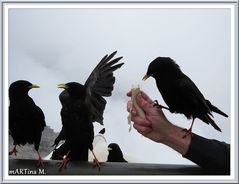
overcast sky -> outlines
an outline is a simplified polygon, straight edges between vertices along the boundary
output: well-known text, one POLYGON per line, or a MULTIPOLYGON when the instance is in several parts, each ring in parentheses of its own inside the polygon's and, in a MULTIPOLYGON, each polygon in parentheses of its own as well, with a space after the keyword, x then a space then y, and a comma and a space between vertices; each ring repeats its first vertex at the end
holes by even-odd
MULTIPOLYGON (((157 90, 153 77, 144 82, 141 80, 146 72, 149 63, 158 56, 168 56, 174 59, 180 66, 183 72, 193 80, 206 98, 223 111, 229 115, 228 119, 214 113, 214 120, 222 130, 222 134, 197 118, 192 131, 207 138, 218 139, 230 143, 230 13, 228 9, 11 9, 9 15, 9 84, 22 78, 42 87, 38 89, 32 89, 29 94, 44 112, 47 124, 56 131, 60 131, 61 127, 60 111, 61 107, 58 97, 62 90, 57 88, 57 84, 73 81, 84 83, 91 72, 105 54, 109 54, 116 50, 118 51, 117 56, 124 56, 121 61, 125 63, 120 69, 115 72, 116 80, 112 97, 107 98, 107 104, 104 115, 104 123, 106 130, 106 138, 108 142, 117 142, 124 152, 142 162, 161 163, 192 164, 170 148, 147 139, 137 133, 134 129, 129 133, 128 130, 126 105, 128 100, 126 94, 130 89, 132 84, 137 84, 154 99, 158 99, 161 104, 165 104, 157 90)), ((167 118, 174 123, 183 127, 189 128, 191 121, 180 114, 172 114, 165 111, 167 118)), ((95 123, 95 133, 103 127, 95 123)))

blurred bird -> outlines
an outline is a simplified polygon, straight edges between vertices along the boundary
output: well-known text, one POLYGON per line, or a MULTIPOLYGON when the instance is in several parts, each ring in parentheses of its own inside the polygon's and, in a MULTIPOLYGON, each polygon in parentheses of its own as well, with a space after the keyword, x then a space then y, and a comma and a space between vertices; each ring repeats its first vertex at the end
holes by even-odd
POLYGON ((108 145, 108 149, 109 153, 108 155, 107 162, 128 162, 124 159, 123 154, 118 144, 114 143, 112 143, 108 145))
POLYGON ((15 156, 17 152, 16 147, 18 145, 25 145, 26 143, 33 144, 38 154, 39 158, 36 166, 44 166, 43 161, 38 150, 40 144, 42 132, 45 126, 46 126, 45 119, 43 112, 34 102, 32 98, 28 95, 28 91, 33 88, 38 88, 40 87, 29 82, 24 80, 19 80, 12 83, 9 88, 9 97, 10 101, 9 112, 9 131, 14 141, 13 145, 14 145, 13 149, 9 153, 9 155, 15 154, 15 156))
POLYGON ((229 116, 210 103, 210 101, 205 99, 204 97, 192 80, 181 71, 179 66, 169 57, 158 57, 150 63, 146 74, 143 78, 144 81, 151 76, 156 80, 156 85, 162 96, 165 102, 169 108, 160 105, 160 107, 168 109, 171 113, 181 113, 185 115, 189 119, 193 118, 190 128, 186 132, 185 137, 192 133, 192 129, 195 118, 199 118, 204 122, 213 126, 217 130, 221 132, 221 130, 216 124, 212 118, 210 118, 214 116, 210 113, 213 111, 223 116, 227 117, 229 116))
POLYGON ((68 152, 65 159, 60 163, 59 169, 65 167, 69 160, 69 159, 73 160, 88 161, 88 150, 90 149, 94 157, 94 164, 100 169, 100 163, 97 159, 94 153, 92 144, 94 136, 93 122, 98 122, 103 125, 103 114, 106 104, 106 100, 102 97, 107 97, 111 96, 113 90, 113 86, 115 82, 115 77, 113 76, 113 72, 122 66, 125 63, 117 63, 122 57, 114 58, 116 59, 110 60, 116 55, 116 51, 111 54, 104 57, 102 59, 92 72, 86 81, 84 85, 80 84, 76 82, 71 82, 64 84, 59 84, 57 88, 61 88, 65 89, 59 96, 62 106, 61 113, 62 123, 64 131, 65 142, 68 147, 68 152))
POLYGON ((62 127, 61 131, 60 132, 54 141, 54 145, 53 143, 52 147, 56 147, 54 148, 56 149, 60 141, 65 140, 64 128, 62 127))
POLYGON ((68 146, 67 145, 65 141, 64 143, 59 146, 59 148, 55 148, 52 153, 51 158, 53 160, 63 160, 65 155, 67 155, 67 154, 69 150, 68 146))

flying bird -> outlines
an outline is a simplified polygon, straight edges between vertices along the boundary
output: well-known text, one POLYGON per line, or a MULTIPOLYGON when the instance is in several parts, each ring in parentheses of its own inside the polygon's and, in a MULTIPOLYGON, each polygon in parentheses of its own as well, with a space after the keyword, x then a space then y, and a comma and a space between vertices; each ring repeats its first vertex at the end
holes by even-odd
POLYGON ((97 66, 94 69, 86 81, 84 85, 76 82, 69 82, 65 84, 59 84, 57 88, 63 88, 64 90, 59 96, 62 106, 61 112, 61 116, 64 133, 65 142, 68 148, 68 152, 64 160, 60 163, 59 169, 65 167, 69 160, 73 160, 88 161, 88 150, 90 150, 94 157, 94 164, 100 169, 100 163, 97 159, 94 153, 92 144, 94 136, 93 122, 98 122, 103 125, 103 115, 105 107, 107 102, 103 97, 108 97, 112 95, 113 87, 115 82, 115 78, 113 74, 114 71, 121 67, 125 63, 119 63, 117 62, 123 58, 120 57, 113 59, 116 53, 116 51, 111 54, 104 56, 97 66))
POLYGON ((112 143, 108 145, 108 150, 109 154, 108 155, 107 162, 128 162, 124 159, 122 151, 119 146, 119 145, 115 143, 112 143))
POLYGON ((37 166, 44 166, 43 161, 40 155, 39 151, 39 147, 41 139, 42 132, 46 126, 44 114, 40 107, 35 104, 32 98, 28 95, 28 91, 33 88, 39 88, 39 86, 24 80, 19 80, 12 83, 9 88, 9 97, 10 101, 9 110, 9 131, 14 141, 13 143, 14 147, 9 153, 9 155, 15 154, 15 156, 17 152, 16 145, 25 145, 26 143, 33 144, 37 152, 39 157, 38 159, 37 166))
POLYGON ((184 137, 192 133, 192 129, 194 121, 197 118, 208 124, 210 124, 217 130, 221 132, 221 129, 217 125, 212 118, 213 117, 212 112, 215 112, 225 117, 229 116, 223 112, 213 105, 211 103, 209 100, 205 99, 203 95, 191 79, 181 71, 180 67, 169 57, 158 57, 150 63, 146 75, 142 78, 145 80, 152 76, 156 80, 156 84, 158 89, 162 96, 165 102, 168 106, 168 110, 173 113, 180 113, 185 115, 189 119, 193 119, 190 128, 185 132, 187 132, 184 137))

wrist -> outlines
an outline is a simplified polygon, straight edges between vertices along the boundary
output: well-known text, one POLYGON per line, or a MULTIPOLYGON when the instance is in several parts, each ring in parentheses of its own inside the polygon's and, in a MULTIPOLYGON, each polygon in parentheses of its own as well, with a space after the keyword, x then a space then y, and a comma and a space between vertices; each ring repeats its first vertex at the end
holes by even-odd
POLYGON ((187 151, 191 142, 191 137, 190 135, 183 138, 184 134, 185 136, 185 131, 183 131, 183 129, 169 122, 165 127, 164 130, 165 130, 164 133, 160 134, 162 135, 160 139, 160 143, 164 144, 172 148, 177 151, 181 154, 184 155, 187 151))

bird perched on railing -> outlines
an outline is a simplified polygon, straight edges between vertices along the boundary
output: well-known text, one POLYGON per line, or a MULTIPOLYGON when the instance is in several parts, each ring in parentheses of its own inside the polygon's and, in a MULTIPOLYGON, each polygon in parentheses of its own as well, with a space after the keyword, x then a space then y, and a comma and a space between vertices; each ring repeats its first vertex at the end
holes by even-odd
POLYGON ((9 155, 15 154, 15 156, 17 152, 16 147, 18 145, 25 145, 26 143, 33 144, 38 154, 39 158, 36 166, 44 166, 43 161, 38 150, 40 144, 42 132, 46 126, 44 114, 40 107, 35 104, 32 98, 28 95, 28 91, 33 88, 39 88, 39 86, 24 80, 19 80, 12 83, 9 88, 9 97, 10 101, 9 112, 9 131, 14 141, 13 145, 14 145, 13 149, 9 153, 9 155))
POLYGON ((108 155, 107 162, 127 162, 124 158, 123 153, 118 144, 114 143, 112 143, 108 145, 108 150, 109 154, 108 155))
POLYGON ((173 113, 180 113, 184 114, 187 118, 192 119, 192 123, 190 127, 186 132, 185 137, 190 134, 191 135, 193 125, 195 118, 199 118, 204 122, 213 126, 216 130, 221 131, 221 129, 219 128, 211 117, 213 117, 212 112, 215 112, 225 117, 229 117, 226 114, 213 105, 211 103, 209 100, 205 99, 203 95, 191 79, 181 71, 180 67, 169 57, 158 57, 150 63, 146 74, 143 78, 144 81, 151 76, 156 80, 156 85, 168 107, 158 106, 167 109, 173 113))
POLYGON ((92 72, 86 81, 84 85, 76 82, 71 82, 64 84, 59 84, 57 88, 63 88, 64 90, 59 96, 62 106, 61 113, 62 123, 64 131, 65 142, 68 150, 68 152, 65 158, 61 163, 59 169, 65 167, 69 160, 88 161, 88 150, 90 149, 94 157, 94 164, 100 169, 100 163, 97 159, 94 153, 92 144, 94 136, 93 122, 98 122, 103 125, 103 115, 105 107, 107 102, 103 97, 107 97, 111 96, 113 90, 113 86, 115 82, 115 78, 113 72, 122 66, 124 64, 118 62, 122 57, 111 59, 116 55, 116 51, 111 54, 104 57, 102 59, 92 72))

